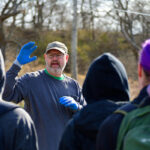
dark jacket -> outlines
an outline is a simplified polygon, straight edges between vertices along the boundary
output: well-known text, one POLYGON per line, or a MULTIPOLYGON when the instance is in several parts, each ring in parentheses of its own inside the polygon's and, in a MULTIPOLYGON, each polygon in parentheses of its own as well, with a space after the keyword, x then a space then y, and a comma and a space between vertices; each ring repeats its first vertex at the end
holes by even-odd
POLYGON ((79 113, 77 113, 74 117, 68 124, 65 130, 60 143, 59 150, 94 150, 95 148, 96 141, 96 137, 98 130, 99 126, 104 119, 114 111, 122 104, 117 104, 117 102, 122 101, 128 101, 129 99, 129 92, 128 81, 126 73, 124 67, 119 60, 112 55, 108 53, 106 53, 94 60, 89 69, 84 82, 82 91, 88 105, 82 109, 79 113))
POLYGON ((33 122, 28 114, 22 109, 17 106, 17 105, 3 101, 1 98, 4 86, 5 78, 4 63, 3 58, 0 50, 0 150, 38 150, 37 139, 37 138, 34 125, 33 122))
MULTIPOLYGON (((124 115, 116 113, 113 114, 109 116, 104 121, 100 126, 99 131, 97 136, 96 149, 99 150, 115 150, 116 148, 118 134, 119 130, 122 120, 124 117, 124 115)), ((137 98, 135 98, 132 102, 125 105, 119 108, 119 109, 124 110, 127 112, 129 112, 137 108, 132 105, 133 104, 137 104, 134 106, 141 103, 146 96, 147 99, 148 95, 145 89, 148 87, 144 87, 146 88, 143 88, 137 98)), ((146 105, 150 105, 150 100, 147 100, 143 106, 146 105)))

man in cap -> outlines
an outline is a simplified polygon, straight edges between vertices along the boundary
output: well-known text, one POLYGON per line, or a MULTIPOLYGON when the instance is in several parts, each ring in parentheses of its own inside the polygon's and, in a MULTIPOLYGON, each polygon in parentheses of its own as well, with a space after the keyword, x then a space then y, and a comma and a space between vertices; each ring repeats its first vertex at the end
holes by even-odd
POLYGON ((21 77, 17 78, 18 73, 21 69, 21 66, 32 61, 36 60, 36 56, 30 58, 31 53, 37 48, 34 42, 30 42, 24 45, 21 49, 19 54, 14 62, 12 66, 7 72, 6 80, 6 84, 4 92, 3 97, 7 102, 12 100, 17 103, 23 100, 25 101, 25 108, 29 113, 34 121, 37 132, 39 145, 39 150, 57 150, 60 139, 63 131, 68 120, 72 117, 73 113, 81 109, 86 103, 81 93, 81 90, 77 82, 71 78, 63 74, 63 71, 68 61, 69 56, 67 47, 63 43, 56 41, 48 44, 44 56, 46 64, 46 68, 45 69, 30 73, 27 73, 21 77))

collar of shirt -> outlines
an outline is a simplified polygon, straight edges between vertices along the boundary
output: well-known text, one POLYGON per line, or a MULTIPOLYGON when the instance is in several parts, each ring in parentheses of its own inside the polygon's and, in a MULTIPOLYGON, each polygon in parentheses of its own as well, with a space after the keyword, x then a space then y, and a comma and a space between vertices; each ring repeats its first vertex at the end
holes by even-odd
POLYGON ((57 77, 52 75, 48 72, 46 68, 44 69, 46 70, 44 70, 46 74, 58 80, 64 80, 64 75, 62 73, 61 77, 57 77))

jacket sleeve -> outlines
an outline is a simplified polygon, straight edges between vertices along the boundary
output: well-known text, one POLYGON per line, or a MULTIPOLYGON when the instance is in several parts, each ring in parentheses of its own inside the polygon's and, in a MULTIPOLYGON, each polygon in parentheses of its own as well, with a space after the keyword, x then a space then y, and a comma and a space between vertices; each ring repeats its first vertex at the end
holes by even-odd
POLYGON ((27 87, 27 82, 28 84, 27 80, 26 75, 23 76, 19 78, 17 77, 19 72, 21 69, 20 67, 14 64, 13 64, 11 68, 7 71, 6 76, 6 82, 3 95, 3 99, 7 101, 12 101, 16 103, 18 103, 26 97, 28 88, 27 87))

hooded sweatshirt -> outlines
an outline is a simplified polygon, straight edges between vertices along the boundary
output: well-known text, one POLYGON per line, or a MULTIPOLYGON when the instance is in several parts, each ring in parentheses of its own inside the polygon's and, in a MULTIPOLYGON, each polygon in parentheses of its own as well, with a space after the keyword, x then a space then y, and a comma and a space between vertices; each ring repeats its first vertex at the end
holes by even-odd
POLYGON ((37 139, 37 138, 34 125, 33 122, 28 114, 22 109, 18 107, 18 106, 11 103, 6 102, 1 99, 2 93, 4 88, 5 76, 4 63, 2 55, 0 50, 0 150, 38 150, 37 139))
POLYGON ((59 150, 94 150, 96 147, 96 136, 100 125, 104 119, 111 114, 119 107, 129 100, 129 90, 127 74, 123 65, 116 57, 109 53, 104 53, 104 54, 98 57, 92 62, 91 66, 90 66, 83 85, 83 90, 82 88, 83 95, 87 102, 87 106, 83 108, 80 112, 76 114, 73 118, 68 124, 64 132, 59 146, 59 150))

